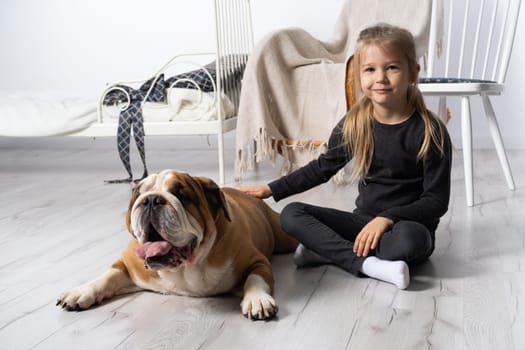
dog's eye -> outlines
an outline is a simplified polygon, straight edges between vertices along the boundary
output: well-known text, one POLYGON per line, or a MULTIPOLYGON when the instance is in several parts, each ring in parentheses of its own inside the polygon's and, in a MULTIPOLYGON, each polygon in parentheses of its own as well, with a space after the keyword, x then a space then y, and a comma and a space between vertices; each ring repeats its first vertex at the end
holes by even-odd
POLYGON ((191 199, 183 194, 182 192, 179 192, 176 196, 183 205, 187 205, 188 204, 191 202, 191 199))
POLYGON ((185 189, 183 184, 181 183, 176 183, 173 188, 172 191, 172 192, 184 206, 190 203, 191 202, 191 198, 185 194, 185 189))

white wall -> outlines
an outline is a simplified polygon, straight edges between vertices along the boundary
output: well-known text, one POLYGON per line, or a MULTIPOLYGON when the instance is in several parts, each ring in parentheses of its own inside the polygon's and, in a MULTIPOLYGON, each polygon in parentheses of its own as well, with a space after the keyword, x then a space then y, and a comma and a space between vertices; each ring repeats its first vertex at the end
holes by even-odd
MULTIPOLYGON (((142 79, 150 75, 169 58, 180 51, 205 50, 214 48, 208 34, 212 29, 212 8, 210 0, 9 0, 0 0, 0 90, 39 90, 56 91, 73 96, 98 96, 106 83, 122 80, 142 79)), ((304 28, 323 41, 331 38, 335 20, 343 0, 252 0, 253 20, 256 40, 272 30, 290 26, 298 26, 304 28)), ((525 149, 525 119, 521 114, 522 81, 525 76, 525 38, 520 33, 525 33, 525 19, 521 18, 518 24, 518 33, 509 70, 507 91, 501 96, 493 99, 507 147, 525 149)), ((475 147, 480 148, 492 147, 484 118, 474 118, 475 147)), ((450 126, 451 133, 456 146, 460 148, 459 127, 459 104, 451 102, 453 117, 450 126)), ((481 102, 475 99, 472 108, 476 115, 482 115, 481 102)), ((429 101, 430 107, 434 108, 434 101, 429 101)))

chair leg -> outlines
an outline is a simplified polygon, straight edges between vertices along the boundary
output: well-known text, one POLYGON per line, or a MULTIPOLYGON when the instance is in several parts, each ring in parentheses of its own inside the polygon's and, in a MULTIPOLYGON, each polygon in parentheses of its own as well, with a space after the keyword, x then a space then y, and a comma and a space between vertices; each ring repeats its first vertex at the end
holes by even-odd
POLYGON ((494 110, 488 96, 482 94, 482 99, 485 112, 491 133, 492 137, 501 165, 503 171, 506 179, 507 184, 510 190, 514 190, 515 186, 509 163, 504 146, 500 131, 494 110))
POLYGON ((472 145, 472 128, 471 115, 470 100, 468 96, 462 96, 461 103, 461 122, 462 138, 463 154, 466 197, 467 206, 472 207, 474 203, 473 190, 473 168, 472 145))
POLYGON ((439 116, 444 123, 448 122, 447 121, 446 98, 446 96, 441 96, 439 97, 438 110, 439 116))

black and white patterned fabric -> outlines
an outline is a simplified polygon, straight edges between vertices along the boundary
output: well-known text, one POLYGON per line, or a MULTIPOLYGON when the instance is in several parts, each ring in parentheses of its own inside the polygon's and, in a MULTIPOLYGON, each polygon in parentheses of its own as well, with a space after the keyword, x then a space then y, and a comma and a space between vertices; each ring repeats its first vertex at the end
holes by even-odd
POLYGON ((127 86, 117 86, 128 93, 130 101, 123 91, 118 90, 114 90, 107 94, 104 99, 103 104, 107 105, 125 103, 129 103, 126 109, 121 111, 119 117, 117 133, 117 147, 120 158, 129 176, 127 179, 108 180, 107 183, 120 183, 133 181, 133 176, 130 161, 130 146, 132 133, 140 156, 143 164, 144 169, 142 177, 135 181, 139 181, 148 175, 146 160, 144 138, 145 134, 144 130, 142 110, 142 103, 148 91, 153 83, 155 84, 147 99, 147 102, 166 102, 166 83, 162 74, 155 83, 153 78, 148 80, 138 89, 133 89, 127 86))
POLYGON ((203 67, 206 69, 198 69, 176 75, 166 80, 167 87, 185 88, 192 89, 197 89, 196 85, 204 92, 213 92, 214 90, 213 84, 216 80, 216 74, 215 61, 203 67), (187 80, 193 81, 193 83, 187 80))
MULTIPOLYGON (((194 89, 200 88, 204 92, 213 92, 216 79, 216 61, 208 64, 202 68, 182 73, 165 80, 164 75, 160 75, 156 81, 154 77, 136 89, 123 85, 118 85, 104 96, 103 106, 128 104, 127 108, 121 110, 119 115, 117 135, 117 147, 120 158, 129 176, 129 178, 105 181, 109 183, 121 183, 134 181, 130 161, 130 146, 132 134, 144 167, 142 177, 134 182, 140 181, 148 175, 144 140, 145 136, 142 111, 142 102, 166 102, 167 96, 167 89, 172 87, 194 89), (152 84, 154 84, 153 89, 148 96, 147 101, 143 101, 152 84), (124 89, 127 93, 119 89, 124 89)), ((241 80, 244 69, 244 65, 237 64, 234 56, 229 56, 224 59, 223 65, 227 73, 227 79, 241 80)))

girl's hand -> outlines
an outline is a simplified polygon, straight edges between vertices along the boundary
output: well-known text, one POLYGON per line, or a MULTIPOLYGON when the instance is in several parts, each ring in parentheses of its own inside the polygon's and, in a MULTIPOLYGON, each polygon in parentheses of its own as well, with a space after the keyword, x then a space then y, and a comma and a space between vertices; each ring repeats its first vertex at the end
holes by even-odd
POLYGON ((268 185, 254 185, 250 186, 241 186, 237 189, 253 197, 264 199, 269 197, 272 195, 272 191, 268 185))
POLYGON ((376 217, 366 224, 357 236, 354 245, 353 249, 354 253, 358 256, 362 256, 366 257, 371 249, 375 249, 382 234, 386 232, 393 224, 393 220, 383 217, 376 217))

